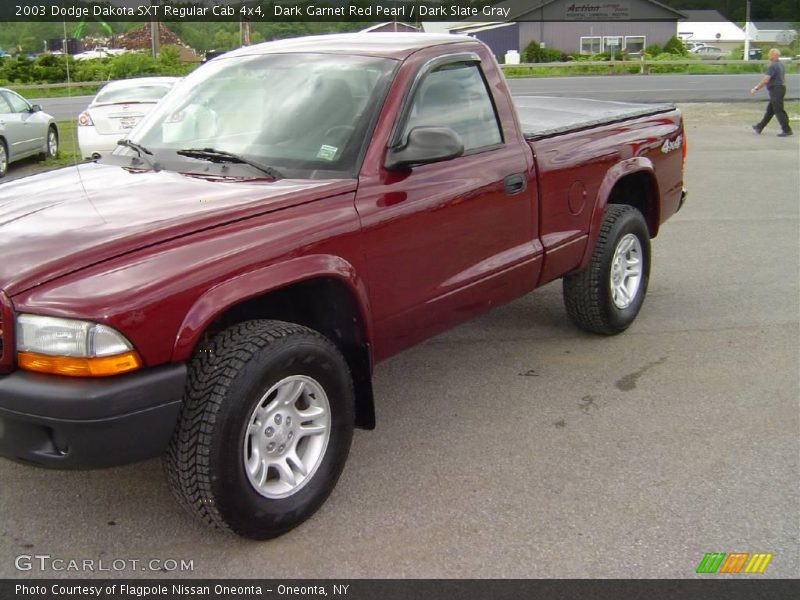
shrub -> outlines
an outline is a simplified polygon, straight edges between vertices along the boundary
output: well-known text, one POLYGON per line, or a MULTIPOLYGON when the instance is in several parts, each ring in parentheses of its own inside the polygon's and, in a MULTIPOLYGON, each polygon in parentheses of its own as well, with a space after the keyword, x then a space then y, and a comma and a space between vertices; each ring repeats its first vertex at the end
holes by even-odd
POLYGON ((663 47, 663 52, 676 55, 683 57, 690 55, 688 51, 681 39, 676 36, 672 36, 666 43, 663 47))
POLYGON ((88 60, 71 62, 71 76, 74 81, 100 81, 108 79, 110 75, 110 69, 111 59, 107 58, 101 58, 88 60))
POLYGON ((651 56, 656 56, 664 52, 663 47, 658 44, 650 44, 645 50, 645 54, 651 56))
POLYGON ((162 46, 158 55, 158 64, 161 69, 175 69, 181 67, 180 54, 180 49, 176 46, 172 45, 162 46))
POLYGON ((33 62, 31 69, 31 77, 33 81, 49 83, 54 83, 62 81, 66 78, 66 59, 62 56, 46 53, 37 57, 33 62))
POLYGON ((539 50, 539 44, 536 40, 532 40, 524 49, 521 54, 521 61, 524 63, 530 63, 534 62, 539 50))
POLYGON ((744 46, 742 45, 733 49, 726 58, 733 60, 742 60, 744 56, 744 46))
POLYGON ((525 48, 520 56, 523 63, 529 63, 560 62, 568 60, 567 54, 556 48, 540 48, 538 41, 532 40, 525 48))
POLYGON ((558 49, 552 48, 545 48, 539 50, 538 62, 562 62, 566 61, 568 57, 565 53, 558 49))
MULTIPOLYGON (((591 55, 590 60, 595 61, 611 61, 611 52, 604 52, 591 55)), ((625 59, 625 52, 619 50, 614 53, 614 60, 620 61, 625 59)))
POLYGON ((125 79, 134 77, 159 74, 160 71, 158 63, 148 54, 136 52, 130 52, 113 57, 115 58, 111 59, 109 74, 112 79, 125 79))
POLYGON ((12 83, 18 83, 22 84, 32 82, 31 71, 33 62, 23 55, 17 55, 16 57, 3 59, 0 69, 0 78, 12 83))
MULTIPOLYGON (((649 65, 649 71, 655 74, 662 73, 681 73, 685 71, 685 65, 649 65)), ((665 52, 650 59, 654 61, 666 61, 681 60, 686 57, 679 54, 675 54, 665 52)))

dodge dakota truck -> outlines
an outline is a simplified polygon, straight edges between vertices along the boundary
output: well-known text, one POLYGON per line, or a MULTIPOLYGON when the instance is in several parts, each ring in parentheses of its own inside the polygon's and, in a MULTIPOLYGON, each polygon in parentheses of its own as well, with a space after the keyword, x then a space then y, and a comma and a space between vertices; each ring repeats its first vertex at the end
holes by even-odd
POLYGON ((375 428, 371 378, 375 364, 448 328, 561 277, 567 315, 579 328, 607 336, 625 331, 641 309, 650 276, 651 239, 683 203, 686 145, 681 114, 672 106, 529 97, 514 99, 487 47, 469 37, 374 33, 312 37, 253 45, 213 59, 186 77, 103 159, 0 184, 0 456, 45 468, 101 468, 161 456, 174 495, 186 509, 212 526, 255 539, 276 537, 303 522, 324 502, 342 472, 355 428, 375 428))

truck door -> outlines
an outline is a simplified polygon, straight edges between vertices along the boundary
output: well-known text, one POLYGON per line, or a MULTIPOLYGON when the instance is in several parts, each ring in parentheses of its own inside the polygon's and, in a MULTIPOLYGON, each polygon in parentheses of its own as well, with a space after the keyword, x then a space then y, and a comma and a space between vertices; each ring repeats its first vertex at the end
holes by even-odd
POLYGON ((462 53, 451 59, 440 57, 421 68, 399 113, 389 145, 403 145, 411 129, 422 126, 449 127, 459 135, 464 145, 464 155, 446 161, 389 171, 382 169, 376 177, 361 177, 355 205, 360 215, 369 276, 368 284, 376 337, 375 356, 381 359, 499 303, 517 296, 534 286, 534 228, 532 198, 535 190, 527 185, 530 167, 522 143, 506 139, 477 56, 465 61, 462 53))

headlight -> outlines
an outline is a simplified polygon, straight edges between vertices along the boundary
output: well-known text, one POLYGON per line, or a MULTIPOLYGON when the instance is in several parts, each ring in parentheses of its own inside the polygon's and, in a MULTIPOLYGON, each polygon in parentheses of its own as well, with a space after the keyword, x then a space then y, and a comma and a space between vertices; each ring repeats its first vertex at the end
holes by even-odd
POLYGON ((17 317, 17 355, 19 367, 27 370, 73 376, 102 376, 113 375, 137 369, 141 366, 141 359, 124 336, 110 327, 85 321, 23 314, 17 317))

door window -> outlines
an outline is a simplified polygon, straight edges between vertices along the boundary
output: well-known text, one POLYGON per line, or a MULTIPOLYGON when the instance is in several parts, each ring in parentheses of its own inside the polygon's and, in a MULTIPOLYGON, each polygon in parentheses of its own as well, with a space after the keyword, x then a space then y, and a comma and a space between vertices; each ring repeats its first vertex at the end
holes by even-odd
POLYGON ((419 126, 448 127, 459 135, 464 145, 465 154, 501 144, 503 140, 493 103, 478 65, 466 63, 451 63, 435 69, 428 74, 416 91, 402 138, 404 142, 412 129, 419 126))

